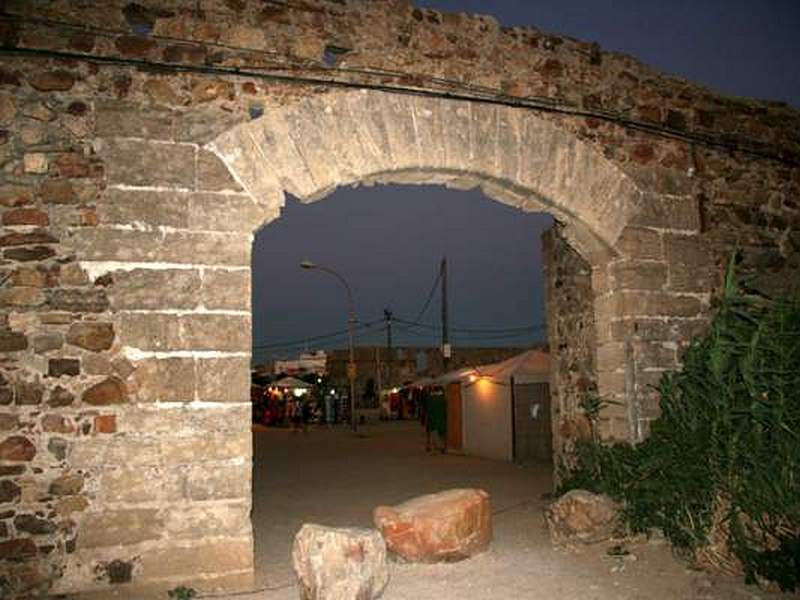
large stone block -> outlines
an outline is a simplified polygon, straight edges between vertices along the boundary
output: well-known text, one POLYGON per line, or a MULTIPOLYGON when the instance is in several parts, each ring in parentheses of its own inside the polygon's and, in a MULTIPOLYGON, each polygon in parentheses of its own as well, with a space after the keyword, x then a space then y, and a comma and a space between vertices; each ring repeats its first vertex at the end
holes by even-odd
POLYGON ((187 546, 172 546, 167 548, 157 549, 144 553, 141 564, 141 579, 146 580, 151 579, 182 578, 187 579, 202 573, 211 573, 220 575, 231 572, 244 572, 253 570, 253 547, 251 538, 234 538, 205 543, 192 543, 187 546))
POLYGON ((182 317, 180 323, 181 328, 182 348, 190 350, 214 350, 226 352, 250 352, 251 346, 251 320, 249 315, 211 314, 198 313, 182 317))
POLYGON ((305 600, 370 600, 380 597, 389 580, 389 573, 386 558, 386 545, 380 534, 374 530, 354 528, 334 528, 308 523, 303 525, 295 537, 292 552, 293 567, 299 583, 301 597, 305 600))
POLYGON ((191 358, 166 358, 162 359, 148 359, 134 362, 135 370, 127 384, 133 399, 140 402, 192 402, 195 398, 195 361, 191 358))
POLYGON ((206 432, 196 435, 188 435, 180 437, 164 437, 159 440, 162 460, 165 465, 191 465, 201 459, 205 461, 227 461, 237 459, 248 460, 252 455, 252 434, 246 431, 241 433, 210 433, 206 432))
POLYGON ((628 227, 623 230, 617 242, 616 248, 625 256, 637 260, 663 260, 664 256, 661 235, 658 231, 650 229, 635 227, 628 227))
POLYGON ((674 198, 675 197, 646 195, 643 199, 638 212, 632 215, 630 222, 632 226, 646 227, 687 232, 699 232, 701 223, 699 206, 696 197, 674 198))
POLYGON ((224 501, 218 502, 186 505, 170 507, 162 511, 165 534, 174 539, 193 539, 228 536, 243 537, 249 535, 251 531, 250 513, 251 507, 249 502, 232 502, 224 501))
POLYGON ((418 497, 396 506, 378 506, 373 513, 374 523, 383 535, 390 551, 409 561, 425 562, 448 561, 464 559, 487 549, 492 535, 491 514, 489 496, 485 491, 477 489, 456 489, 418 497))
POLYGON ((179 349, 182 347, 180 336, 180 321, 178 315, 165 314, 122 313, 119 318, 118 335, 121 345, 145 351, 155 351, 179 349))
POLYGON ((248 459, 244 464, 225 462, 199 462, 195 459, 194 464, 188 469, 186 485, 187 497, 194 501, 233 499, 245 499, 250 498, 252 467, 251 463, 248 459))
POLYGON ((212 310, 238 310, 249 311, 251 306, 251 273, 249 269, 228 270, 224 269, 204 269, 200 297, 203 307, 212 310))
POLYGON ((715 282, 715 276, 722 274, 715 268, 713 254, 707 243, 698 235, 665 235, 664 240, 666 257, 669 265, 669 288, 676 291, 691 292, 703 292, 710 293, 715 282))
POLYGON ((187 144, 160 143, 128 139, 110 139, 105 141, 100 153, 105 162, 108 182, 114 184, 154 187, 160 186, 187 189, 194 189, 195 177, 196 146, 187 144))
POLYGON ((155 191, 106 189, 98 201, 96 207, 99 222, 103 224, 130 225, 135 223, 147 226, 155 227, 160 226, 178 229, 186 229, 188 225, 188 205, 189 193, 177 191, 155 191))
POLYGON ((96 548, 123 545, 130 545, 145 541, 158 539, 161 535, 164 524, 162 517, 157 509, 143 509, 113 510, 99 513, 93 512, 83 513, 78 533, 78 548, 96 548))
POLYGON ((653 261, 633 261, 621 261, 613 264, 610 269, 613 277, 615 290, 661 290, 667 285, 667 267, 665 263, 653 261))
POLYGON ((197 168, 197 186, 198 190, 207 191, 243 191, 241 185, 235 180, 226 166, 215 154, 207 150, 200 150, 198 157, 197 168))
POLYGON ((96 136, 103 138, 123 137, 130 138, 143 138, 155 140, 169 140, 173 138, 173 113, 163 110, 146 108, 141 105, 119 102, 103 101, 96 104, 96 136))
POLYGON ((130 271, 117 271, 113 273, 113 284, 107 288, 107 293, 112 309, 119 310, 127 309, 148 310, 181 309, 192 309, 197 307, 200 299, 201 279, 199 270, 193 269, 135 269, 130 271))
POLYGON ((202 407, 186 406, 178 408, 155 405, 144 405, 125 411, 119 419, 118 431, 127 434, 142 434, 197 435, 201 433, 222 432, 240 433, 244 431, 250 431, 251 415, 250 401, 236 405, 220 403, 202 407))
POLYGON ((246 195, 206 194, 191 194, 189 198, 188 217, 189 228, 196 231, 253 232, 261 226, 269 215, 265 208, 246 195))
POLYGON ((181 264, 250 266, 251 235, 247 234, 143 231, 98 227, 83 229, 75 233, 74 240, 79 260, 130 262, 176 263, 181 264))
POLYGON ((197 364, 197 398, 204 401, 227 402, 247 402, 250 397, 250 357, 232 357, 230 358, 198 359, 197 364))
POLYGON ((183 315, 149 313, 127 313, 120 316, 119 337, 122 345, 150 351, 165 350, 189 350, 235 352, 250 352, 251 336, 249 315, 214 314, 198 313, 183 315))
POLYGON ((186 477, 182 470, 175 468, 148 467, 132 468, 123 467, 116 469, 106 470, 101 477, 100 488, 103 498, 107 502, 118 502, 139 503, 161 501, 176 501, 185 498, 186 477))

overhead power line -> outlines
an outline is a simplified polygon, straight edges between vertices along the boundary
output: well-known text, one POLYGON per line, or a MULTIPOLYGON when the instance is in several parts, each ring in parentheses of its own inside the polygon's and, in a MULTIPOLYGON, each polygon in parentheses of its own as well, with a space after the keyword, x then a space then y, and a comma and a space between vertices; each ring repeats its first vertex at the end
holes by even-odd
POLYGON ((437 270, 437 276, 430 290, 426 300, 421 309, 414 320, 414 322, 418 322, 422 318, 429 307, 441 279, 442 274, 441 270, 437 270))
MULTIPOLYGON (((564 101, 542 96, 509 96, 496 90, 472 85, 463 82, 414 73, 389 71, 371 68, 324 67, 313 62, 294 62, 295 67, 281 55, 286 62, 284 70, 295 68, 298 63, 311 71, 382 78, 390 77, 449 88, 434 90, 397 84, 375 83, 281 72, 273 67, 228 67, 209 65, 197 65, 54 50, 39 48, 21 48, 0 46, 0 53, 21 56, 39 56, 69 60, 79 60, 101 64, 136 67, 145 70, 209 74, 261 79, 295 84, 357 89, 367 89, 412 95, 486 103, 596 119, 668 138, 739 152, 796 166, 800 164, 800 155, 755 140, 716 135, 710 132, 690 131, 636 120, 616 112, 582 108, 564 101)), ((35 19, 0 12, 0 19, 37 24, 35 19)), ((92 29, 70 23, 46 21, 47 26, 93 31, 92 29)), ((255 55, 261 52, 272 57, 279 55, 245 48, 229 47, 230 49, 255 55)), ((181 38, 163 38, 188 45, 204 46, 196 41, 181 38)), ((132 35, 128 31, 100 29, 107 35, 132 35)))
MULTIPOLYGON (((311 342, 346 336, 348 332, 347 328, 339 331, 318 335, 271 343, 253 344, 253 349, 263 349, 284 347, 297 346, 311 342)), ((355 331, 362 331, 369 328, 378 323, 383 323, 383 318, 359 324, 355 326, 355 331)))

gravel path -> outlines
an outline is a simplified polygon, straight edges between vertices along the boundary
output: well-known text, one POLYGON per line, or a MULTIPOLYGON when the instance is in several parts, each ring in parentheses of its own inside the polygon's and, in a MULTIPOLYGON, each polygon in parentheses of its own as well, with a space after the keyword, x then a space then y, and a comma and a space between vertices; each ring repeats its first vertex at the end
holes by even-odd
POLYGON ((763 600, 790 596, 766 592, 728 578, 714 578, 691 570, 673 557, 667 544, 641 541, 627 546, 632 555, 625 559, 608 557, 604 544, 593 546, 578 554, 555 550, 550 543, 542 517, 546 494, 551 488, 550 468, 521 468, 511 464, 468 457, 425 453, 421 430, 416 423, 390 422, 363 428, 359 437, 344 428, 314 430, 306 434, 274 430, 254 432, 255 463, 253 520, 256 533, 256 558, 258 584, 271 589, 234 598, 238 600, 296 600, 298 596, 290 563, 290 549, 294 535, 304 521, 336 526, 371 526, 371 511, 377 504, 395 504, 414 496, 456 487, 481 487, 490 493, 494 516, 494 537, 491 550, 464 562, 434 565, 391 564, 391 580, 383 596, 384 600, 476 600, 518 598, 578 600, 690 599, 695 600, 763 600))

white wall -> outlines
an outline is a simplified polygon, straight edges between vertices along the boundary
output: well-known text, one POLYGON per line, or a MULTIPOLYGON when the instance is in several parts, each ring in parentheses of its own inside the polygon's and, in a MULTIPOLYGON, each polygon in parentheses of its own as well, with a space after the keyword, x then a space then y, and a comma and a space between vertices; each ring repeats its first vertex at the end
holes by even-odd
POLYGON ((509 386, 498 385, 488 380, 481 379, 473 383, 462 383, 464 454, 506 461, 512 461, 512 434, 511 391, 509 386))

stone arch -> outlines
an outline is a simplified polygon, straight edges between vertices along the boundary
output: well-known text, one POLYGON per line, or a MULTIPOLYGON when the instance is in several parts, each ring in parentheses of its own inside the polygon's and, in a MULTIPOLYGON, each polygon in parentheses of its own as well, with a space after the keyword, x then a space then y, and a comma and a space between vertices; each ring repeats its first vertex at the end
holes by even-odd
MULTIPOLYGON (((638 311, 617 301, 620 289, 637 288, 650 264, 637 264, 638 272, 615 278, 614 270, 639 258, 635 228, 646 214, 645 197, 652 201, 620 167, 601 152, 540 112, 501 105, 406 94, 362 90, 330 92, 271 108, 261 117, 229 129, 207 145, 228 168, 232 176, 262 210, 266 224, 278 217, 287 192, 308 203, 319 200, 340 186, 378 183, 439 184, 461 189, 479 187, 489 197, 522 210, 549 212, 559 223, 558 236, 567 241, 557 252, 573 252, 586 261, 580 286, 588 297, 584 307, 588 323, 600 325, 583 351, 596 374, 596 386, 601 396, 618 401, 617 409, 604 413, 600 432, 605 436, 635 441, 641 438, 641 411, 634 409, 636 391, 635 363, 627 359, 630 350, 611 329, 638 311)), ((554 439, 558 456, 563 446, 560 421, 580 417, 576 398, 580 393, 574 391, 557 399, 554 439)), ((564 386, 554 371, 552 389, 564 386)), ((548 308, 549 318, 554 314, 552 301, 548 308)))
POLYGON ((622 231, 639 209, 642 195, 630 178, 593 148, 537 112, 502 105, 372 91, 344 91, 315 96, 266 111, 262 117, 230 129, 207 146, 219 156, 242 187, 265 209, 267 223, 278 215, 286 191, 308 203, 325 196, 338 186, 375 183, 436 183, 458 188, 480 187, 488 197, 527 211, 548 211, 566 225, 565 234, 575 248, 588 257, 611 254, 622 231))

